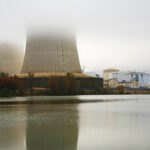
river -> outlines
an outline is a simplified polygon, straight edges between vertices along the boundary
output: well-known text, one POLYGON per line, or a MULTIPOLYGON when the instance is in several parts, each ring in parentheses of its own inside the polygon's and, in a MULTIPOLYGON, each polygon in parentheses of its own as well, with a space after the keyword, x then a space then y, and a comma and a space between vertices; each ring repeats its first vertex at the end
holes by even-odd
POLYGON ((17 104, 13 104, 0 105, 0 150, 150 150, 150 95, 120 95, 90 96, 86 96, 58 97, 28 97, 6 98, 1 98, 0 101, 14 101, 43 100, 66 100, 75 99, 84 101, 88 100, 88 102, 82 103, 61 103, 63 104, 55 103, 50 103, 17 104), (92 102, 95 100, 100 100, 98 101, 92 102))

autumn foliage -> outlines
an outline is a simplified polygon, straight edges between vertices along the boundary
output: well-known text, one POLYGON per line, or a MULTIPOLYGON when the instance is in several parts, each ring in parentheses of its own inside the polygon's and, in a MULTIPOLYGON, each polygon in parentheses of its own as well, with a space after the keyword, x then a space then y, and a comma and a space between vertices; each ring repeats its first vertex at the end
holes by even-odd
POLYGON ((1 78, 0 76, 0 96, 15 96, 20 93, 20 89, 21 89, 20 85, 21 85, 19 80, 17 76, 11 77, 2 76, 1 78))
POLYGON ((67 73, 67 75, 62 77, 51 77, 48 82, 48 87, 51 95, 73 95, 77 93, 77 83, 75 79, 73 74, 71 73, 67 73))
POLYGON ((123 85, 120 85, 116 87, 118 89, 119 93, 120 94, 124 94, 125 93, 125 89, 123 85))

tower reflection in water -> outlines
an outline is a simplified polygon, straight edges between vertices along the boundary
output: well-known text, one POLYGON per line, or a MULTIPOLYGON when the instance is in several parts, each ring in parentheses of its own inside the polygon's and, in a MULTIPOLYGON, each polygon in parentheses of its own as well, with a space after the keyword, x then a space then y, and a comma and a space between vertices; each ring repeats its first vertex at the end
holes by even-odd
POLYGON ((78 105, 76 104, 54 104, 50 105, 33 105, 28 106, 27 112, 26 133, 26 149, 29 150, 58 150, 77 150, 78 134, 78 108, 77 110, 78 105))
POLYGON ((26 107, 18 105, 19 106, 10 106, 12 105, 5 106, 1 105, 0 108, 0 150, 26 150, 26 144, 25 140, 26 132, 26 107))

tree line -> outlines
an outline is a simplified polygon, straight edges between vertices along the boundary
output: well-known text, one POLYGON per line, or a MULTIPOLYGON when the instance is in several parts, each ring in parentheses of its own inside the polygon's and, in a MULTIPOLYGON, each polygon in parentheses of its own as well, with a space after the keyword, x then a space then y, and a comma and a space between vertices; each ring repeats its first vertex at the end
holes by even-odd
MULTIPOLYGON (((11 77, 6 73, 1 72, 0 75, 0 97, 4 96, 21 96, 26 95, 27 92, 28 94, 29 95, 34 95, 34 74, 29 73, 27 83, 22 82, 16 75, 11 77)), ((78 90, 78 86, 74 76, 72 73, 67 73, 66 76, 50 77, 47 84, 47 90, 46 95, 73 95, 77 94, 78 90)))
POLYGON ((10 96, 14 96, 22 94, 21 93, 21 88, 19 82, 19 78, 17 76, 9 77, 10 76, 6 73, 1 72, 0 75, 0 97, 10 96))

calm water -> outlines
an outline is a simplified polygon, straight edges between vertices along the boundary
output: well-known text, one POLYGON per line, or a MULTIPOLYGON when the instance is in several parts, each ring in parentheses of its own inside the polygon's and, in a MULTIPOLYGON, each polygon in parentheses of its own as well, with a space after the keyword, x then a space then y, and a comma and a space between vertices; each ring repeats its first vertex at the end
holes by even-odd
MULTIPOLYGON (((16 105, 6 105, 0 106, 0 150, 150 150, 150 95, 141 95, 137 96, 135 95, 129 96, 89 96, 67 97, 59 97, 59 99, 73 99, 91 100, 91 101, 96 99, 103 100, 103 102, 91 103, 67 104, 48 104, 16 105)), ((16 100, 45 99, 51 99, 51 97, 26 97, 28 98, 0 99, 0 101, 7 100, 16 100)), ((58 99, 57 97, 52 97, 54 99, 58 99)))

